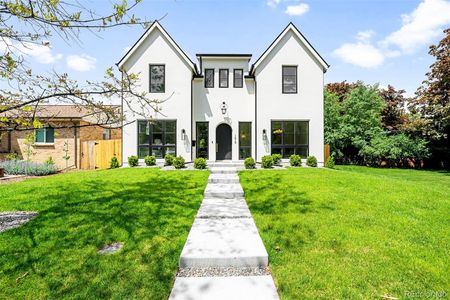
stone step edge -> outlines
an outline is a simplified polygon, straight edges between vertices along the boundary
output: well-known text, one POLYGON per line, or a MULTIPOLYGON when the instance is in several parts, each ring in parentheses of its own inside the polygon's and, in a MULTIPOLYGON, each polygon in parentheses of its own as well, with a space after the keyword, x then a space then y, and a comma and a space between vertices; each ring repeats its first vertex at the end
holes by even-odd
POLYGON ((243 276, 260 276, 271 275, 270 267, 191 267, 193 268, 187 267, 189 268, 179 268, 176 277, 220 277, 243 276))

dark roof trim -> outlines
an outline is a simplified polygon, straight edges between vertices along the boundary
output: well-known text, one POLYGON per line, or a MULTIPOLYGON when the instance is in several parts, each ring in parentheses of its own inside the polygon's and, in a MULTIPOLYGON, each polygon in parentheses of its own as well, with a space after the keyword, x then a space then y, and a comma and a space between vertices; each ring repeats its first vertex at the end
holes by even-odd
POLYGON ((247 57, 251 58, 252 56, 252 54, 218 54, 213 54, 209 53, 207 54, 196 54, 197 57, 247 57))

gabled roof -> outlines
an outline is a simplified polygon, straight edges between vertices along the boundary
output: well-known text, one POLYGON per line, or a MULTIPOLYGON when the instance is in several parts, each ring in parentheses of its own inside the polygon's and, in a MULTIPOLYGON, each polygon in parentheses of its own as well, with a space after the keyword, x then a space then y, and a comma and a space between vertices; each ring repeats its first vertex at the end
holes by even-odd
POLYGON ((287 26, 278 36, 256 61, 251 67, 250 74, 254 74, 254 71, 276 46, 289 31, 292 31, 303 44, 306 48, 317 60, 322 66, 324 73, 328 69, 330 65, 326 62, 303 35, 291 21, 287 26))
POLYGON ((125 63, 129 58, 140 46, 151 33, 156 29, 158 29, 169 42, 178 53, 185 61, 189 65, 193 71, 197 73, 197 69, 195 64, 178 45, 173 39, 161 25, 158 21, 154 21, 152 24, 136 42, 130 49, 122 58, 116 65, 121 69, 125 63))

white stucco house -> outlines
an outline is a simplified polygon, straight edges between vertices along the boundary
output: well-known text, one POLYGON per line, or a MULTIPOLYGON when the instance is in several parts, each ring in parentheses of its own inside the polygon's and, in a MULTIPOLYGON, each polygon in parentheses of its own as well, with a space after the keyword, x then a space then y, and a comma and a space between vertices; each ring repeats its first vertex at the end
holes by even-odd
POLYGON ((123 105, 123 112, 128 124, 123 127, 122 156, 126 166, 128 156, 138 155, 140 159, 147 155, 153 155, 162 160, 166 153, 183 156, 188 163, 198 157, 204 157, 211 161, 224 160, 240 161, 250 156, 261 162, 262 156, 280 152, 285 160, 294 153, 302 156, 315 155, 321 165, 324 159, 323 98, 324 74, 329 66, 326 62, 292 23, 287 26, 260 57, 252 62, 252 54, 197 54, 197 63, 193 62, 158 22, 154 22, 117 64, 122 72, 139 73, 140 87, 155 99, 168 99, 161 105, 161 112, 145 119, 123 105))

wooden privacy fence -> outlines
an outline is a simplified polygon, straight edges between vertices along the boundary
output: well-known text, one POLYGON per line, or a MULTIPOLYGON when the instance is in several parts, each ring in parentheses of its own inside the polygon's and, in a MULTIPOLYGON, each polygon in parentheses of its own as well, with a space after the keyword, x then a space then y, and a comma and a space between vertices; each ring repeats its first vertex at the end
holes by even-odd
POLYGON ((325 144, 324 147, 324 162, 326 162, 330 156, 330 146, 329 144, 325 144))
POLYGON ((109 168, 111 159, 114 156, 116 156, 118 160, 120 165, 122 164, 121 157, 121 139, 116 139, 114 140, 107 140, 89 141, 85 141, 81 142, 81 156, 80 169, 104 169, 109 168))

